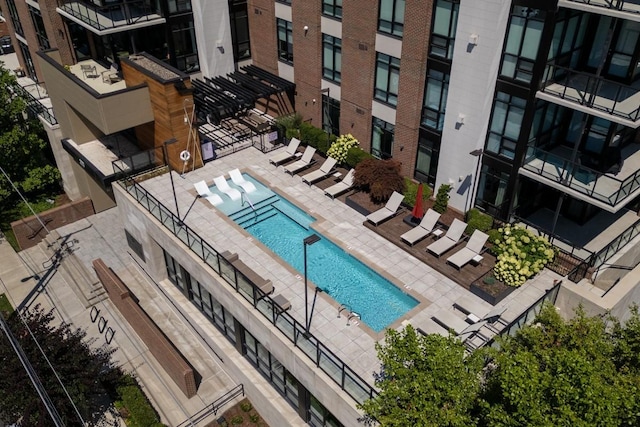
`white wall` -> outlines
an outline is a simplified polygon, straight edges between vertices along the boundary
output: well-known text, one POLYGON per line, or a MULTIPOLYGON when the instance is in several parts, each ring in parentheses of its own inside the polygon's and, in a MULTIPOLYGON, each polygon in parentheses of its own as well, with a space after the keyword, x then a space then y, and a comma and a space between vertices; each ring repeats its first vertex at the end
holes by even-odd
POLYGON ((234 64, 228 4, 227 0, 192 0, 192 5, 198 53, 202 75, 208 77, 213 77, 229 73, 234 70, 234 64))
POLYGON ((436 180, 436 190, 441 184, 452 183, 450 206, 463 211, 471 205, 470 188, 474 185, 477 158, 467 153, 484 146, 502 48, 511 4, 511 0, 495 0, 491 1, 461 0, 450 80, 444 127, 436 180), (471 34, 478 34, 477 45, 473 46, 468 43, 471 34), (456 125, 459 114, 464 115, 464 124, 456 125))

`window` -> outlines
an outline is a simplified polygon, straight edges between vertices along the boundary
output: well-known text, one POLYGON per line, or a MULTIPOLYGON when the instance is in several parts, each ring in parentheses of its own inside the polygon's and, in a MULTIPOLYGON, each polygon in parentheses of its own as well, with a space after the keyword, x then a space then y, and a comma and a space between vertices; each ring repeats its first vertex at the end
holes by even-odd
POLYGON ((191 11, 191 0, 169 0, 168 2, 169 12, 170 14, 174 14, 178 13, 187 12, 191 11))
POLYGON ((429 54, 433 56, 446 59, 451 60, 453 56, 453 52, 457 22, 459 5, 458 1, 448 0, 437 0, 433 15, 432 30, 430 40, 429 54))
POLYGON ((322 12, 324 15, 340 19, 342 16, 342 0, 323 0, 323 7, 322 12))
POLYGON ((36 73, 34 64, 32 59, 31 54, 27 45, 18 40, 18 45, 23 56, 26 68, 26 73, 28 77, 35 81, 39 81, 38 80, 36 73))
POLYGON ((12 23, 16 33, 24 37, 24 33, 15 4, 15 0, 6 0, 7 6, 12 23))
POLYGON ((140 242, 134 237, 125 229, 125 234, 128 245, 134 252, 142 261, 145 261, 145 257, 143 248, 140 242))
POLYGON ((400 37, 403 35, 405 7, 405 0, 380 0, 379 14, 378 31, 400 37))
POLYGON ((482 167, 476 199, 475 203, 487 210, 493 212, 500 212, 503 204, 510 200, 506 196, 506 192, 509 180, 509 173, 496 170, 484 164, 482 167))
POLYGON ((322 101, 323 103, 323 129, 328 132, 334 135, 340 135, 339 129, 340 113, 340 101, 334 99, 327 96, 328 95, 323 95, 322 101))
POLYGON ((376 76, 374 98, 378 100, 394 106, 397 105, 400 59, 386 55, 387 54, 377 53, 376 76))
POLYGON ((247 59, 251 57, 250 42, 250 37, 248 20, 247 3, 246 1, 237 1, 229 4, 230 12, 230 23, 232 38, 234 61, 236 61, 247 59))
POLYGON ((371 150, 371 154, 376 157, 382 159, 388 159, 392 157, 394 136, 394 125, 377 118, 373 117, 372 143, 371 150))
POLYGON ((291 22, 278 18, 277 21, 278 53, 280 60, 289 63, 293 63, 293 37, 292 32, 293 30, 291 22))
POLYGON ((323 34, 323 78, 338 83, 341 81, 341 39, 329 35, 323 34))
POLYGON ((421 123, 425 126, 438 131, 442 130, 444 121, 449 81, 449 74, 431 69, 428 72, 424 100, 421 123))
POLYGON ((174 43, 176 55, 176 67, 182 71, 189 72, 193 72, 199 70, 199 64, 197 52, 195 32, 192 19, 187 21, 172 23, 171 27, 174 43))
POLYGON ((524 115, 526 103, 525 99, 519 98, 502 92, 498 92, 495 99, 487 144, 487 151, 501 155, 511 159, 515 158, 515 152, 524 115))
POLYGON ((433 135, 429 135, 423 130, 420 131, 420 136, 414 176, 417 180, 426 182, 431 185, 435 185, 439 154, 440 142, 440 138, 433 135))
POLYGON ((28 6, 29 12, 30 13, 38 43, 38 45, 41 50, 45 50, 50 48, 50 45, 45 28, 42 16, 41 11, 31 6, 28 6))
POLYGON ((278 2, 283 3, 289 5, 291 5, 291 0, 277 0, 278 2))
POLYGON ((544 12, 537 9, 519 6, 513 6, 501 68, 499 75, 527 83, 531 82, 534 64, 536 59, 544 25, 544 12))

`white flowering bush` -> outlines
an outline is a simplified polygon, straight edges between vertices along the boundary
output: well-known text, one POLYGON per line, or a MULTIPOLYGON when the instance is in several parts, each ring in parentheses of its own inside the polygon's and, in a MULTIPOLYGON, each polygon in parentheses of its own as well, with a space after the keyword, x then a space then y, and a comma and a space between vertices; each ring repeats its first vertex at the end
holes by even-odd
POLYGON ((534 235, 531 231, 516 225, 497 229, 502 234, 494 242, 493 252, 497 257, 497 261, 493 271, 496 278, 509 286, 518 287, 525 283, 527 279, 541 271, 545 265, 553 260, 556 254, 555 250, 546 238, 534 235))
POLYGON ((327 155, 337 160, 338 163, 341 164, 345 163, 347 158, 347 154, 350 148, 358 146, 359 143, 357 139, 350 134, 348 134, 339 136, 336 140, 331 146, 327 152, 327 155))

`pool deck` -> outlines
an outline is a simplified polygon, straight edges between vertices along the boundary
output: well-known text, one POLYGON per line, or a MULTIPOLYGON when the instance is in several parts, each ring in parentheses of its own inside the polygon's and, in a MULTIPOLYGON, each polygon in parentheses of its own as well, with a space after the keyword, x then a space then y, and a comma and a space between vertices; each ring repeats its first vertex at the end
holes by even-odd
MULTIPOLYGON (((389 279, 402 289, 419 299, 421 304, 391 326, 397 328, 408 321, 417 326, 441 309, 452 311, 453 315, 465 318, 465 314, 454 308, 454 303, 461 298, 474 301, 488 311, 491 306, 404 249, 384 238, 364 224, 364 216, 342 203, 343 197, 332 200, 318 187, 328 187, 335 178, 331 177, 316 186, 303 183, 298 175, 292 176, 284 172, 282 166, 275 168, 267 160, 280 150, 265 155, 253 147, 206 164, 203 168, 188 172, 182 178, 174 172, 174 180, 181 216, 185 215, 194 198, 193 184, 204 179, 209 185, 213 185, 213 178, 236 168, 258 179, 319 220, 312 227, 389 279)), ((242 261, 264 278, 273 281, 277 295, 281 294, 291 302, 291 314, 304 323, 304 279, 269 250, 205 200, 201 199, 195 202, 184 221, 217 250, 237 253, 242 261)), ((384 334, 377 334, 361 323, 353 322, 348 327, 345 315, 338 318, 339 303, 320 293, 313 315, 311 332, 363 378, 373 384, 372 374, 380 369, 374 344, 382 339, 384 334)), ((554 280, 562 280, 561 276, 548 270, 543 272, 512 293, 497 306, 508 307, 503 317, 509 321, 516 317, 553 286, 554 280)), ((112 226, 115 232, 103 236, 110 241, 105 247, 85 251, 79 250, 75 253, 89 267, 97 252, 116 272, 130 263, 122 224, 117 228, 112 226)), ((172 211, 175 207, 169 176, 165 174, 142 182, 143 186, 172 211)), ((81 224, 72 224, 59 230, 61 235, 74 232, 82 248, 89 248, 88 241, 84 246, 81 224)), ((97 216, 98 220, 113 223, 114 216, 106 212, 97 216)), ((317 164, 304 173, 321 166, 317 164)))

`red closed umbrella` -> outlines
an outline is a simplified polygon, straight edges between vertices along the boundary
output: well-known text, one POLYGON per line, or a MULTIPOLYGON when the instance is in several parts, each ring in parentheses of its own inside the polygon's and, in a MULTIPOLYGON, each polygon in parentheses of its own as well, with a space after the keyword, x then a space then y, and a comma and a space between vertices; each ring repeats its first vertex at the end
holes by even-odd
POLYGON ((412 211, 412 216, 415 218, 420 219, 422 218, 424 214, 423 203, 423 185, 424 184, 420 183, 417 190, 416 201, 412 211))

